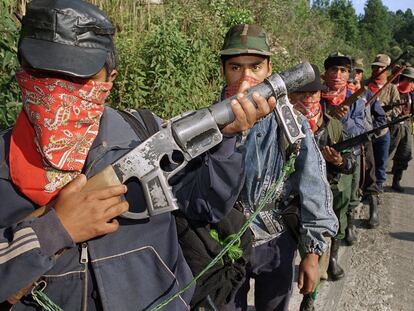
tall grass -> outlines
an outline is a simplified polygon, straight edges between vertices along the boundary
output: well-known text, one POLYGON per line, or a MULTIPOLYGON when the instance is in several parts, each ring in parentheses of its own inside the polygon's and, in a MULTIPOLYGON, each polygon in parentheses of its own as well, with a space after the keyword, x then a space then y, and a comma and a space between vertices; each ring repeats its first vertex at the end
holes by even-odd
MULTIPOLYGON (((147 107, 162 117, 168 118, 185 111, 202 107, 211 104, 217 97, 223 83, 219 70, 220 65, 218 53, 221 47, 224 34, 231 25, 242 23, 258 23, 268 30, 274 53, 273 57, 274 69, 278 71, 305 59, 321 64, 324 57, 330 52, 339 48, 352 50, 338 39, 331 37, 333 33, 333 25, 327 18, 309 9, 307 0, 262 0, 258 1, 230 0, 164 0, 164 5, 152 5, 146 0, 89 0, 105 11, 117 30, 115 38, 120 61, 119 73, 109 100, 112 106, 121 108, 132 107, 147 107)), ((0 129, 12 125, 19 108, 19 93, 13 78, 14 72, 18 65, 16 54, 19 23, 12 13, 24 14, 25 0, 1 0, 0 22, 0 129)))

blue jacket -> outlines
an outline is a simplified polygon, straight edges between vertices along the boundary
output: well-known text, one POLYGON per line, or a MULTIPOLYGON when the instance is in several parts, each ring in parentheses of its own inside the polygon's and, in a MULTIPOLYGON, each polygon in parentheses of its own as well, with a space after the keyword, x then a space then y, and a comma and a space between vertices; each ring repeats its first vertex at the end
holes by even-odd
MULTIPOLYGON (((169 212, 143 220, 131 220, 119 218, 119 231, 86 242, 75 246, 53 210, 39 218, 32 218, 18 223, 32 212, 37 207, 14 187, 9 175, 8 157, 10 130, 0 133, 0 301, 3 301, 20 289, 41 277, 47 284, 44 291, 54 302, 65 310, 82 310, 86 304, 89 310, 99 309, 110 310, 142 310, 151 308, 175 293, 190 281, 192 276, 178 243, 174 217, 169 212), (69 248, 56 260, 55 253, 64 248, 69 248), (81 257, 87 261, 81 263, 81 257)), ((235 149, 236 137, 225 139, 214 151, 194 160, 174 187, 174 192, 183 211, 192 217, 211 221, 219 219, 231 209, 241 188, 243 173, 243 158, 241 153, 235 149)), ((130 126, 112 108, 106 108, 101 121, 99 133, 88 155, 87 165, 90 169, 89 178, 111 163, 125 154, 140 143, 130 126)), ((142 210, 145 204, 143 195, 136 182, 130 182, 128 186, 129 190, 126 197, 132 210, 137 211, 142 210)), ((166 310, 186 310, 194 289, 190 289, 163 309, 166 310)), ((38 306, 28 295, 14 306, 13 310, 37 310, 38 306)))
MULTIPOLYGON (((283 198, 288 199, 295 195, 300 197, 300 242, 305 251, 320 254, 327 248, 324 236, 334 236, 338 229, 338 222, 332 207, 332 193, 326 177, 326 164, 313 137, 308 121, 302 115, 302 129, 307 136, 301 142, 299 154, 295 164, 295 172, 290 176, 285 184, 283 192, 283 198)), ((279 144, 280 140, 277 121, 274 113, 258 122, 249 132, 244 143, 246 155, 245 163, 246 179, 240 197, 241 202, 248 211, 252 212, 271 183, 275 182, 279 177, 284 161, 285 150, 279 144)), ((274 238, 279 234, 269 234, 263 222, 263 217, 272 218, 276 221, 281 211, 279 205, 273 210, 262 212, 252 224, 251 228, 255 236, 255 245, 259 245, 274 238)))
MULTIPOLYGON (((365 130, 364 120, 365 116, 365 103, 363 100, 359 99, 351 105, 350 109, 347 115, 341 119, 346 137, 343 138, 356 136, 364 132, 365 130)), ((327 103, 325 99, 321 99, 321 104, 326 107, 327 103)), ((346 98, 347 98, 353 94, 347 89, 346 98)))

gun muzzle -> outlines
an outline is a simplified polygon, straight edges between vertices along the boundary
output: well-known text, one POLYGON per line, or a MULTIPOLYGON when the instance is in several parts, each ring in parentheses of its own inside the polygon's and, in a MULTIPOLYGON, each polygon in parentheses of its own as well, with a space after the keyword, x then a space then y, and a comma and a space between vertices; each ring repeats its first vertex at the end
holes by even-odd
MULTIPOLYGON (((315 74, 312 67, 308 62, 303 62, 284 72, 273 74, 265 80, 266 81, 253 87, 248 90, 246 95, 251 101, 253 92, 257 92, 266 99, 274 95, 277 99, 302 87, 311 82, 315 79, 315 74)), ((233 96, 213 105, 209 108, 216 122, 219 126, 221 128, 230 123, 235 119, 234 115, 231 109, 230 102, 237 96, 233 96)))

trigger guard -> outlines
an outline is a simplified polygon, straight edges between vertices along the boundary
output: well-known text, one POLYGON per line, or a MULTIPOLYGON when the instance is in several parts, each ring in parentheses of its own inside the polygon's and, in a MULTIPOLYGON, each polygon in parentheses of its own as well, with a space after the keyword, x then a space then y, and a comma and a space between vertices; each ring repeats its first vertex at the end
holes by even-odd
POLYGON ((120 215, 120 217, 127 219, 132 219, 136 220, 149 218, 148 210, 145 210, 145 211, 137 213, 128 211, 120 215))

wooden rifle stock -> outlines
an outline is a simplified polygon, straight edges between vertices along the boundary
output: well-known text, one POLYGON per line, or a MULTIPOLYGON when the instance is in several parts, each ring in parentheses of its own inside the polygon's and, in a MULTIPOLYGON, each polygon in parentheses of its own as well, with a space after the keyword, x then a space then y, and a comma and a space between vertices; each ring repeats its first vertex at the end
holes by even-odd
POLYGON ((403 65, 397 72, 393 74, 383 86, 374 94, 373 94, 367 102, 366 105, 367 106, 371 105, 378 97, 385 88, 385 87, 396 79, 402 72, 405 68, 403 65))
MULTIPOLYGON (((111 186, 119 185, 121 184, 116 174, 111 165, 109 165, 103 170, 98 173, 91 178, 87 180, 87 182, 82 190, 84 192, 103 189, 103 188, 111 186)), ((8 302, 12 305, 17 303, 35 284, 34 282, 29 284, 11 296, 7 298, 7 302, 8 302)), ((33 211, 29 216, 25 218, 40 217, 46 213, 51 207, 54 201, 45 206, 40 207, 33 211)), ((55 255, 56 259, 61 256, 64 250, 55 255)))

